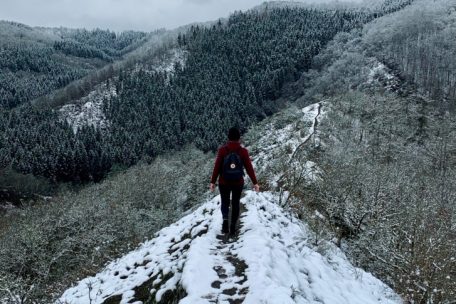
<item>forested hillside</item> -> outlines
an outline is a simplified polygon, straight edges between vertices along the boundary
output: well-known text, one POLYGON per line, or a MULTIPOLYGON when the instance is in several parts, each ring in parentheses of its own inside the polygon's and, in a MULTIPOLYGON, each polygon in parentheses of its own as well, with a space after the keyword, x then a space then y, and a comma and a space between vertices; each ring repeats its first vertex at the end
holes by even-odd
POLYGON ((431 2, 423 2, 418 6, 411 7, 401 12, 400 18, 396 15, 391 15, 369 25, 366 29, 367 33, 365 42, 367 51, 371 54, 375 54, 379 59, 396 70, 401 71, 402 76, 414 85, 413 90, 437 102, 439 110, 444 112, 449 110, 453 113, 456 108, 456 63, 454 59, 456 55, 456 36, 455 17, 456 3, 449 1, 435 1, 431 2))
POLYGON ((159 73, 150 74, 142 72, 121 74, 118 86, 122 88, 119 98, 111 102, 106 112, 112 123, 113 134, 112 145, 122 151, 115 156, 117 162, 128 164, 134 163, 144 154, 155 155, 163 151, 192 141, 202 150, 214 150, 225 137, 225 131, 231 125, 236 125, 244 129, 252 123, 274 112, 279 106, 276 102, 284 82, 294 80, 298 72, 307 69, 312 58, 338 31, 346 31, 361 25, 371 17, 364 13, 337 12, 289 9, 282 9, 263 12, 238 13, 231 16, 226 24, 220 23, 209 28, 194 27, 188 32, 178 38, 179 46, 189 51, 184 67, 176 66, 173 77, 159 73))
POLYGON ((81 78, 121 56, 141 41, 145 34, 140 32, 125 32, 118 34, 105 30, 82 30, 33 28, 19 23, 0 21, 0 107, 9 109, 46 94, 65 86, 75 79, 81 78))
POLYGON ((310 100, 322 103, 326 108, 323 120, 316 130, 316 139, 303 146, 295 155, 295 159, 281 170, 287 172, 279 184, 294 195, 289 204, 307 220, 312 221, 323 237, 335 238, 356 264, 376 274, 391 285, 411 303, 450 303, 455 299, 456 245, 456 170, 455 98, 453 94, 455 68, 452 63, 455 56, 453 33, 456 23, 455 1, 418 1, 400 11, 371 22, 362 29, 337 35, 313 61, 312 66, 290 90, 304 104, 310 100), (309 159, 321 169, 319 183, 311 184, 302 179, 309 159), (317 211, 322 217, 312 216, 317 211))
MULTIPOLYGON (((145 156, 153 157, 165 151, 178 148, 193 141, 199 149, 214 150, 223 138, 227 127, 234 124, 243 129, 280 108, 279 98, 284 83, 293 81, 310 66, 311 59, 339 32, 358 28, 375 17, 385 13, 381 10, 339 10, 296 8, 281 8, 233 14, 226 22, 220 22, 208 28, 195 26, 179 37, 173 47, 187 51, 187 59, 183 66, 178 64, 172 73, 127 69, 111 81, 116 83, 118 97, 105 104, 105 114, 109 121, 110 129, 105 133, 87 125, 75 134, 67 123, 59 119, 55 111, 41 107, 28 106, 11 112, 3 111, 0 129, 2 140, 0 144, 1 166, 22 172, 47 177, 55 181, 77 181, 100 180, 116 164, 130 166, 145 156)), ((93 36, 98 36, 101 41, 109 40, 109 33, 76 31, 72 36, 73 41, 83 41, 90 47, 100 47, 103 43, 95 43, 93 36)), ((394 8, 399 9, 410 1, 395 2, 394 8)), ((124 44, 112 42, 107 49, 116 49, 124 44)), ((53 46, 65 51, 66 45, 60 43, 53 46)), ((112 53, 104 47, 101 51, 107 56, 112 53)))

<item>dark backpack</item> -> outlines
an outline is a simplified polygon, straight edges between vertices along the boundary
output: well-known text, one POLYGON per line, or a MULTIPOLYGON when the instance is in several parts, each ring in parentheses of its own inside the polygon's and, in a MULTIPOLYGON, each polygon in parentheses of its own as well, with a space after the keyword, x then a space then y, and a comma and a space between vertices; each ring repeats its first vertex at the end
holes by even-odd
POLYGON ((222 174, 223 178, 227 181, 235 181, 240 180, 243 178, 244 174, 243 166, 243 162, 238 152, 242 148, 239 148, 238 151, 229 151, 228 149, 228 154, 224 157, 222 169, 222 174))

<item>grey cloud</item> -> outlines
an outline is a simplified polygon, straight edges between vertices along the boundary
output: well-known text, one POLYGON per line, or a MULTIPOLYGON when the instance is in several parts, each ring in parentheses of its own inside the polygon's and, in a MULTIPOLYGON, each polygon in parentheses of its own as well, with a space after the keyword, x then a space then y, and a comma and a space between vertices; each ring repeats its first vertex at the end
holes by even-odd
POLYGON ((159 28, 173 28, 193 22, 202 22, 225 17, 235 10, 245 10, 262 3, 264 0, 17 0, 13 1, 7 0, 0 0, 0 19, 20 22, 34 26, 42 26, 57 27, 61 26, 77 28, 98 28, 117 30, 125 30, 129 29, 149 31, 159 28))
POLYGON ((189 0, 187 1, 192 2, 198 4, 206 4, 210 2, 215 2, 212 0, 189 0))

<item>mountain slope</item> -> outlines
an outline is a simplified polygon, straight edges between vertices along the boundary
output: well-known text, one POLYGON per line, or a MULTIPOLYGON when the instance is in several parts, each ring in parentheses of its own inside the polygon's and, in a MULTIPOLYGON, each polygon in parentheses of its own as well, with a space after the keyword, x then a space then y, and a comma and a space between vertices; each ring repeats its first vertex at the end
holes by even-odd
MULTIPOLYGON (((46 177, 54 181, 97 181, 105 177, 113 166, 132 166, 142 159, 156 156, 192 143, 204 151, 215 150, 224 137, 224 130, 233 125, 245 129, 283 107, 283 94, 286 84, 293 82, 305 71, 311 68, 312 59, 339 33, 358 28, 387 12, 352 9, 287 8, 233 13, 228 19, 208 26, 192 26, 182 34, 157 33, 149 36, 142 33, 128 33, 117 35, 108 31, 83 31, 49 30, 56 40, 42 48, 49 54, 58 54, 65 58, 71 58, 78 68, 85 66, 77 63, 87 59, 101 61, 105 67, 87 75, 67 76, 67 68, 58 69, 63 73, 48 73, 39 88, 43 92, 33 89, 33 85, 25 85, 25 92, 35 95, 17 99, 17 83, 24 84, 28 81, 10 81, 13 77, 3 78, 13 86, 3 93, 0 88, 0 97, 12 108, 32 98, 34 107, 25 105, 16 111, 0 113, 0 137, 4 143, 0 148, 5 156, 0 161, 0 167, 10 166, 20 173, 46 177), (116 87, 116 96, 105 102, 100 97, 97 105, 88 109, 73 107, 71 116, 97 116, 92 120, 109 119, 103 134, 91 127, 98 124, 91 123, 77 134, 72 134, 70 124, 59 122, 60 116, 49 108, 64 105, 90 95, 91 90, 102 87, 108 81, 116 87), (185 67, 177 63, 173 77, 162 71, 151 73, 132 70, 129 64, 146 54, 156 55, 176 47, 187 52, 185 67), (125 54, 124 59, 113 64, 105 64, 135 47, 136 51, 125 54), (55 137, 59 137, 58 149, 47 149, 56 146, 55 137), (163 41, 158 49, 151 46, 163 41)), ((32 54, 33 69, 45 56, 37 56, 38 51, 19 48, 26 59, 32 54)), ((411 0, 388 1, 396 11, 411 0)), ((29 71, 28 60, 20 60, 20 69, 29 71)), ((5 62, 16 57, 8 53, 5 62)), ((111 96, 111 90, 101 90, 111 96)), ((47 65, 53 61, 45 60, 47 65)))
MULTIPOLYGON (((141 303, 156 303, 175 303, 179 300, 183 303, 380 303, 400 303, 400 299, 385 285, 371 275, 351 265, 341 251, 329 242, 315 242, 316 236, 304 223, 280 207, 286 194, 274 192, 254 193, 249 190, 241 201, 244 209, 240 221, 240 235, 229 242, 221 234, 220 196, 215 197, 176 223, 158 232, 154 239, 145 243, 138 249, 111 263, 99 274, 81 281, 62 295, 59 303, 141 303)), ((297 116, 303 125, 302 132, 292 132, 288 123, 275 133, 285 147, 290 144, 289 155, 293 155, 300 147, 312 138, 321 113, 321 103, 304 108, 297 116)), ((278 146, 267 150, 253 149, 254 161, 259 172, 264 171, 267 165, 266 158, 273 159, 282 148, 278 146)), ((263 137, 262 143, 269 145, 267 139, 263 137)), ((272 137, 267 131, 264 137, 272 137)), ((276 171, 271 167, 274 176, 276 171)))
POLYGON ((78 79, 120 58, 124 55, 139 47, 144 41, 145 33, 137 32, 125 32, 118 34, 109 31, 97 30, 90 31, 82 30, 43 28, 31 27, 19 23, 0 21, 0 107, 8 109, 13 108, 65 86, 74 80, 78 79))
POLYGON ((105 270, 94 277, 84 279, 76 286, 66 291, 59 300, 64 303, 132 303, 136 301, 169 303, 182 297, 181 303, 364 303, 400 303, 400 299, 385 285, 371 275, 351 265, 340 250, 328 244, 324 254, 318 253, 309 240, 312 232, 295 217, 287 213, 277 205, 278 197, 272 193, 255 193, 249 190, 242 200, 245 210, 241 217, 240 235, 231 242, 225 242, 220 234, 221 218, 219 211, 220 201, 219 196, 204 204, 195 211, 174 224, 160 231, 154 240, 144 243, 141 247, 107 266, 105 270))

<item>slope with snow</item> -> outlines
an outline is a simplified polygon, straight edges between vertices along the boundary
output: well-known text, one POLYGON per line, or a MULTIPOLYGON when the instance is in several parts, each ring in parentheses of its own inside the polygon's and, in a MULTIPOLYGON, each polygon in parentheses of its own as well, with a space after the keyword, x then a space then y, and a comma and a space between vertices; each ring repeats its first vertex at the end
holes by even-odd
POLYGON ((114 85, 107 85, 106 82, 98 85, 86 96, 74 103, 62 106, 59 110, 60 117, 68 122, 68 123, 72 128, 74 133, 75 133, 84 126, 90 126, 99 129, 104 129, 108 127, 109 123, 107 120, 103 111, 104 102, 109 102, 109 100, 117 95, 114 85))
MULTIPOLYGON (((84 126, 90 126, 99 129, 105 129, 109 127, 110 123, 107 119, 103 110, 105 103, 109 103, 111 99, 117 96, 117 91, 113 82, 107 83, 103 82, 95 86, 93 90, 88 95, 81 98, 73 103, 62 106, 59 110, 60 119, 67 121, 70 125, 75 133, 84 126)), ((181 49, 172 49, 162 56, 161 56, 149 64, 137 63, 133 68, 132 73, 136 73, 141 70, 147 73, 158 72, 166 73, 170 76, 174 71, 176 62, 182 66, 185 64, 186 52, 181 49)))
POLYGON ((400 299, 384 284, 370 274, 352 266, 341 251, 328 243, 323 255, 310 244, 311 231, 300 221, 277 205, 278 198, 271 192, 257 193, 248 190, 241 202, 245 209, 240 219, 241 225, 239 236, 227 241, 220 235, 221 221, 219 196, 202 205, 195 211, 174 224, 160 231, 154 240, 144 243, 141 247, 107 266, 105 270, 94 277, 86 278, 63 294, 58 303, 143 303, 150 301, 169 303, 177 299, 182 303, 348 303, 400 303, 400 299))
MULTIPOLYGON (((280 195, 273 192, 256 193, 248 190, 242 200, 243 210, 240 220, 240 232, 236 238, 229 240, 220 233, 222 221, 219 195, 205 203, 179 221, 157 233, 155 238, 143 244, 138 249, 111 263, 99 274, 81 281, 75 286, 64 293, 57 303, 173 303, 332 303, 336 304, 351 303, 401 303, 400 298, 387 286, 370 274, 352 266, 343 253, 334 244, 322 242, 316 247, 313 232, 300 220, 279 206, 280 195)), ((322 103, 301 109, 297 115, 299 122, 290 122, 279 128, 264 132, 254 149, 254 162, 257 167, 267 166, 269 160, 280 156, 287 161, 292 160, 295 154, 314 137, 322 112, 322 103), (285 154, 282 149, 283 144, 289 146, 285 154), (301 131, 296 133, 297 125, 301 131)))
POLYGON ((320 171, 315 163, 307 159, 302 159, 297 156, 305 151, 307 147, 314 147, 319 145, 318 128, 317 128, 325 114, 326 106, 325 102, 319 102, 300 109, 292 108, 286 111, 279 113, 274 117, 269 118, 259 125, 255 127, 247 136, 248 147, 253 157, 253 163, 259 175, 263 178, 263 183, 267 183, 270 188, 279 190, 279 185, 284 176, 284 171, 291 163, 296 168, 301 167, 303 171, 303 175, 311 182, 317 179, 320 171))

